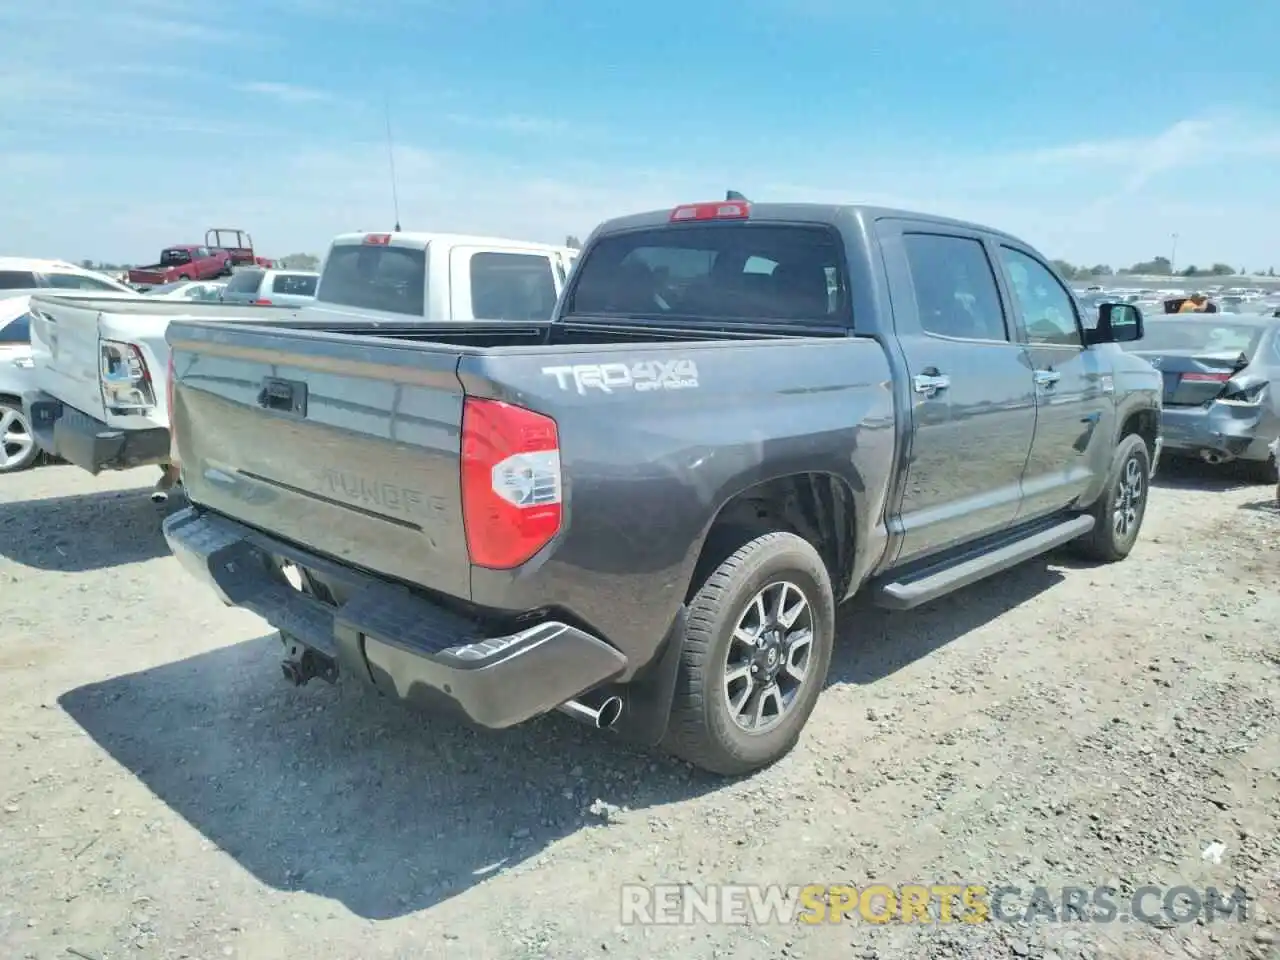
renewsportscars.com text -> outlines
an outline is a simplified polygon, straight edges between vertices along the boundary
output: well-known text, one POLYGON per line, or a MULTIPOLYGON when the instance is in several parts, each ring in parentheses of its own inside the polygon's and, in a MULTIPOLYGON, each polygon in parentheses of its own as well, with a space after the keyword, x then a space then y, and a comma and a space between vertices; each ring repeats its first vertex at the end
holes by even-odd
POLYGON ((1244 890, 1148 885, 1123 893, 1110 886, 1020 887, 1009 886, 922 884, 852 886, 839 884, 781 885, 659 885, 625 885, 621 892, 621 920, 623 924, 689 925, 700 924, 829 924, 846 922, 889 923, 945 923, 1032 922, 1095 923, 1136 922, 1160 926, 1247 919, 1249 898, 1244 890))

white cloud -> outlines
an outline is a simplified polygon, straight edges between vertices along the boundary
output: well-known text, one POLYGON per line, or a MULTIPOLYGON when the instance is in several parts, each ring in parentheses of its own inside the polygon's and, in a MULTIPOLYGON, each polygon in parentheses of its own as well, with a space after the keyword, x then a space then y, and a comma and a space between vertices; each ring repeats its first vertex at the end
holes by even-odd
MULTIPOLYGON (((839 146, 780 166, 761 160, 746 144, 699 147, 653 139, 645 150, 622 150, 603 131, 590 150, 541 149, 537 135, 582 132, 574 124, 515 113, 485 117, 465 112, 395 111, 400 217, 405 229, 455 230, 559 241, 568 233, 584 237, 599 220, 625 213, 723 196, 724 189, 739 189, 752 199, 863 202, 941 213, 990 224, 1022 236, 1051 256, 1123 264, 1166 252, 1177 231, 1180 262, 1240 261, 1252 266, 1268 266, 1273 228, 1264 212, 1280 201, 1273 193, 1252 204, 1239 196, 1239 170, 1217 175, 1217 164, 1254 164, 1262 178, 1268 158, 1280 157, 1280 123, 1231 113, 1189 118, 1152 133, 983 155, 971 147, 863 155, 839 146), (530 136, 528 147, 503 156, 472 149, 424 149, 424 144, 456 145, 474 127, 530 136), (1203 185, 1166 202, 1174 183, 1192 169, 1203 185), (1205 200, 1215 190, 1234 191, 1235 201, 1205 200)), ((5 211, 36 254, 120 260, 150 257, 164 244, 198 239, 215 222, 249 229, 265 253, 320 252, 335 232, 389 227, 395 218, 380 108, 351 112, 369 142, 351 142, 349 125, 328 141, 255 115, 185 115, 160 100, 143 113, 121 100, 113 110, 78 98, 75 75, 44 75, 27 82, 62 88, 46 119, 77 130, 155 132, 154 148, 125 155, 58 153, 45 144, 24 143, 25 154, 0 163, 23 171, 24 196, 5 211), (155 190, 180 166, 228 136, 255 144, 252 153, 222 151, 179 191, 155 190), (209 135, 208 143, 174 135, 209 135)), ((315 102, 326 93, 269 79, 242 83, 243 93, 298 103, 315 102)))
POLYGON ((15 50, 33 46, 48 50, 97 42, 94 60, 99 60, 107 50, 117 58, 122 52, 149 44, 189 41, 203 43, 244 42, 247 38, 243 33, 226 25, 226 18, 216 15, 225 8, 188 6, 177 15, 173 4, 151 0, 111 0, 107 3, 94 3, 81 0, 41 0, 37 2, 7 4, 0 11, 0 40, 6 49, 11 42, 15 50))
POLYGON ((461 126, 492 130, 515 134, 526 134, 539 135, 564 133, 570 129, 570 124, 563 119, 520 115, 502 115, 487 117, 455 113, 449 113, 445 117, 449 122, 461 126))
POLYGON ((279 82, 257 81, 237 85, 235 89, 242 92, 266 97, 290 104, 319 102, 331 99, 331 95, 323 91, 303 86, 279 82))
POLYGON ((1280 122, 1270 117, 1254 117, 1238 112, 1219 111, 1205 116, 1182 119, 1161 130, 1146 136, 1087 141, 1012 154, 1007 161, 1041 167, 1109 168, 1125 175, 1125 192, 1135 192, 1163 172, 1210 165, 1232 158, 1280 158, 1280 122))

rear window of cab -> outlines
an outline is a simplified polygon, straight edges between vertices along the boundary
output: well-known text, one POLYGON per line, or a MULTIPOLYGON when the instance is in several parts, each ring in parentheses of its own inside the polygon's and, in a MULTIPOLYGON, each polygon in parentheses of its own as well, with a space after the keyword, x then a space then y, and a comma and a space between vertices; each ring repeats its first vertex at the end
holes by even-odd
POLYGON ((840 244, 834 231, 823 225, 704 224, 681 225, 632 231, 600 238, 575 266, 576 282, 565 308, 565 316, 611 316, 654 319, 777 321, 831 323, 845 316, 848 302, 840 244))

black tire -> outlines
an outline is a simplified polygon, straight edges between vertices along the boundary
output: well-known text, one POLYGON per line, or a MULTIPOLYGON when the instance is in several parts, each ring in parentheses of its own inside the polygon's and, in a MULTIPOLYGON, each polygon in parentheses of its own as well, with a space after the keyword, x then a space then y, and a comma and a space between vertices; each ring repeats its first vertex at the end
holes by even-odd
POLYGON ((8 400, 0 400, 0 444, 5 444, 5 435, 11 432, 25 434, 31 441, 20 453, 17 447, 0 446, 0 474, 15 473, 30 468, 40 456, 41 450, 32 437, 30 426, 20 405, 8 400), (8 459, 12 453, 14 460, 8 459), (10 426, 17 429, 10 430, 10 426))
MULTIPOLYGON (((721 775, 740 775, 765 767, 792 750, 826 682, 834 639, 835 606, 829 572, 814 546, 792 533, 776 532, 755 537, 735 551, 706 577, 689 604, 685 642, 664 749, 702 769, 721 775), (786 597, 789 588, 798 589, 807 602, 808 614, 802 613, 811 635, 803 679, 796 684, 786 707, 768 729, 753 733, 739 726, 731 709, 725 683, 727 659, 734 646, 733 633, 760 592, 781 589, 786 597)), ((795 682, 784 670, 782 679, 787 683, 795 682)), ((753 690, 757 681, 748 680, 753 690)))
POLYGON ((1138 435, 1127 435, 1115 449, 1104 492, 1099 498, 1092 511, 1096 522, 1092 532, 1075 542, 1076 552, 1087 559, 1103 563, 1117 562, 1128 556, 1136 542, 1144 517, 1150 490, 1150 451, 1145 441, 1138 435), (1139 496, 1134 503, 1132 493, 1129 494, 1133 510, 1131 518, 1126 518, 1123 530, 1118 529, 1117 511, 1126 492, 1133 484, 1136 470, 1139 496))

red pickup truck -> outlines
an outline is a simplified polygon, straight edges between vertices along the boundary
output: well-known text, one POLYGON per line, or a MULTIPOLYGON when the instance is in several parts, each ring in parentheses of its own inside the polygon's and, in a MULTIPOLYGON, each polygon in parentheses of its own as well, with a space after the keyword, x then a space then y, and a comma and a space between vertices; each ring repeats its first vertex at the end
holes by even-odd
POLYGON ((128 270, 128 282, 133 285, 154 286, 184 280, 203 280, 230 275, 232 268, 231 256, 227 250, 198 245, 177 245, 163 249, 158 263, 128 270))

